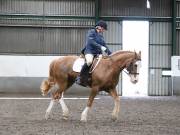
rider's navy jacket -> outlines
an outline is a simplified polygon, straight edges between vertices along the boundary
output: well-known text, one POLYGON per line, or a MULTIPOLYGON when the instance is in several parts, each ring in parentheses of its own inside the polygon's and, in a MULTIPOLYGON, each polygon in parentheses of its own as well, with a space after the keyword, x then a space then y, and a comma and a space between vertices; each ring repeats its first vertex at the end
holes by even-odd
POLYGON ((102 54, 101 47, 102 46, 106 47, 107 48, 106 50, 106 54, 107 52, 109 56, 111 53, 111 52, 106 45, 105 41, 104 40, 104 36, 103 38, 102 34, 97 32, 96 29, 90 29, 87 34, 86 39, 85 47, 83 48, 82 53, 87 54, 94 54, 92 55, 102 54))

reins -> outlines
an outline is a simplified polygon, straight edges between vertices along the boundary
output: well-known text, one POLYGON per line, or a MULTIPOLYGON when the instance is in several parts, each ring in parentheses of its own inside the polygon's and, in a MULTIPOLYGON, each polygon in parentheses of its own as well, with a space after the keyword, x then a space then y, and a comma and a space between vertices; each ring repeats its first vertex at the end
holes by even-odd
POLYGON ((97 57, 98 61, 96 62, 95 66, 92 67, 92 69, 90 69, 89 73, 92 73, 96 68, 99 63, 102 59, 110 58, 112 57, 108 56, 99 55, 99 57, 97 57))
POLYGON ((122 71, 124 72, 128 75, 130 74, 125 70, 122 71))
POLYGON ((96 63, 94 67, 93 65, 93 69, 89 71, 90 74, 94 71, 102 58, 103 57, 98 57, 98 61, 96 63))

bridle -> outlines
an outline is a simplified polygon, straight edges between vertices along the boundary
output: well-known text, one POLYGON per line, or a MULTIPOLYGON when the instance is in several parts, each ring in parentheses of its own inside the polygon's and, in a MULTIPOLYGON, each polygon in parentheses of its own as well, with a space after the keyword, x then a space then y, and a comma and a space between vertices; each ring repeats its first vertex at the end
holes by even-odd
MULTIPOLYGON (((139 75, 139 72, 134 72, 136 70, 137 71, 137 69, 134 68, 138 68, 134 66, 134 62, 131 62, 127 68, 125 69, 127 70, 122 70, 128 75, 139 75)), ((139 59, 138 61, 140 61, 139 59)))

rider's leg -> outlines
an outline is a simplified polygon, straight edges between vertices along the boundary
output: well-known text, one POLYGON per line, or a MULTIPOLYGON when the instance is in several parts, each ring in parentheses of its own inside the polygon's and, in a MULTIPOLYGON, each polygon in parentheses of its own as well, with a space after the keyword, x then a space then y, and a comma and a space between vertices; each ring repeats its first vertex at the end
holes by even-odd
POLYGON ((80 74, 81 78, 83 75, 84 77, 86 73, 87 74, 89 69, 89 65, 88 67, 87 63, 85 63, 82 68, 80 74))
POLYGON ((87 65, 90 66, 92 64, 94 56, 93 54, 86 54, 85 57, 87 65))
POLYGON ((94 56, 91 54, 86 54, 85 56, 86 62, 83 66, 80 73, 80 76, 78 77, 76 82, 81 85, 82 85, 86 86, 88 81, 89 72, 90 66, 92 63, 94 56))
POLYGON ((92 64, 94 56, 91 54, 86 54, 85 56, 86 62, 83 67, 80 74, 81 78, 81 82, 86 85, 88 82, 89 73, 90 65, 92 64))

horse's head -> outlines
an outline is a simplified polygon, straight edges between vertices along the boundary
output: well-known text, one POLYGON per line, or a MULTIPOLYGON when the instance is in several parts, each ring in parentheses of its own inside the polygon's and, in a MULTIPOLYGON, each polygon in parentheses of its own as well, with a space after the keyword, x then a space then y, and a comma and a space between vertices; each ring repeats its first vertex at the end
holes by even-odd
POLYGON ((139 76, 139 72, 141 65, 141 52, 137 53, 135 51, 135 54, 133 58, 129 63, 128 65, 127 63, 126 69, 128 72, 128 74, 130 77, 131 82, 135 84, 136 83, 138 82, 139 76))

